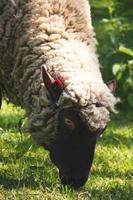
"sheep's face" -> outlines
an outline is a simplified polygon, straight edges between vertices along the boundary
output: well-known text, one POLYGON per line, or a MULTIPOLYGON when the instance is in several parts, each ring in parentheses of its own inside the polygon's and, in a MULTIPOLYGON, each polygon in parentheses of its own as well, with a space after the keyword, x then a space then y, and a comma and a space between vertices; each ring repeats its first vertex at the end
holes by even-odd
POLYGON ((59 120, 58 134, 55 141, 51 147, 50 151, 50 155, 51 159, 53 162, 58 168, 61 181, 64 185, 69 185, 75 188, 77 188, 83 186, 87 180, 88 176, 92 163, 94 155, 95 147, 96 142, 98 137, 103 131, 104 130, 96 130, 98 131, 92 133, 86 126, 84 122, 83 123, 79 115, 79 111, 75 109, 71 108, 68 108, 61 111, 60 111, 58 120, 59 120))
MULTIPOLYGON (((76 101, 73 100, 73 96, 69 91, 73 90, 68 87, 66 89, 60 80, 61 79, 53 79, 47 72, 45 68, 41 68, 43 69, 43 79, 46 87, 49 92, 54 103, 58 102, 56 117, 57 124, 56 131, 56 136, 49 149, 50 151, 50 156, 52 161, 58 168, 61 181, 64 185, 70 185, 76 188, 84 185, 88 177, 89 173, 92 163, 94 155, 95 147, 98 136, 104 131, 109 120, 109 112, 107 106, 104 105, 104 95, 102 91, 100 97, 101 102, 96 102, 94 97, 89 103, 89 99, 87 99, 88 103, 86 105, 80 104, 80 95, 77 99, 78 94, 74 96, 74 98, 78 100, 76 101)), ((115 87, 114 83, 110 82, 109 86, 108 84, 109 90, 106 85, 107 90, 113 91, 115 87)), ((108 91, 110 98, 113 95, 108 91)))

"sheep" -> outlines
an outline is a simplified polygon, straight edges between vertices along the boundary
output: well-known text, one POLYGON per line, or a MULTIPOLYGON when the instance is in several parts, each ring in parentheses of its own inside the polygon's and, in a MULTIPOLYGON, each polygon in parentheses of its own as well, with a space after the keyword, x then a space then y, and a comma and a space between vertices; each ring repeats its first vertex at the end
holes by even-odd
POLYGON ((36 144, 44 147, 49 151, 51 160, 59 168, 59 176, 62 184, 71 186, 75 188, 83 186, 88 178, 94 155, 96 142, 98 138, 106 128, 107 124, 110 119, 109 115, 111 111, 115 111, 114 105, 119 101, 113 94, 116 82, 112 81, 107 84, 104 83, 100 70, 100 66, 96 52, 96 43, 95 34, 92 26, 90 10, 90 6, 87 0, 1 0, 0 3, 0 86, 0 99, 2 99, 2 93, 4 93, 12 103, 25 109, 28 120, 28 130, 36 144))

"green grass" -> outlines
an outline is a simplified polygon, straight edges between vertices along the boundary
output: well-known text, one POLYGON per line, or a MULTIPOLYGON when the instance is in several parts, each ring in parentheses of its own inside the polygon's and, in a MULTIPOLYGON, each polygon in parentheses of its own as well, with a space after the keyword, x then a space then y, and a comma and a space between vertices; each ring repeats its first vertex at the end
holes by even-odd
POLYGON ((28 134, 21 135, 18 130, 18 124, 24 113, 20 108, 15 108, 13 105, 4 103, 0 113, 0 200, 39 200, 92 200, 129 200, 133 199, 133 124, 132 117, 126 113, 116 116, 114 120, 110 124, 103 136, 99 141, 97 145, 95 157, 90 177, 85 187, 84 187, 77 191, 75 191, 68 187, 63 188, 60 184, 58 176, 58 172, 55 166, 51 162, 47 151, 34 145, 31 140, 28 134))

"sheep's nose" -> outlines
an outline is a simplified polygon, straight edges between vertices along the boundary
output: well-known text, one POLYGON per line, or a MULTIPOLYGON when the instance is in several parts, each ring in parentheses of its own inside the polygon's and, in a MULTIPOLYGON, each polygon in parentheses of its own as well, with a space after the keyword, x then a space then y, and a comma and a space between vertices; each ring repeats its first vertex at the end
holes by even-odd
POLYGON ((63 177, 59 177, 61 178, 61 182, 64 186, 67 185, 68 185, 74 188, 75 189, 77 189, 85 185, 86 182, 88 178, 88 176, 82 177, 81 178, 77 177, 70 177, 66 175, 61 176, 63 177))
POLYGON ((77 189, 83 186, 84 186, 84 185, 86 182, 86 178, 79 178, 81 179, 76 178, 70 179, 67 177, 63 177, 61 181, 64 186, 67 185, 68 185, 74 188, 75 189, 77 189))

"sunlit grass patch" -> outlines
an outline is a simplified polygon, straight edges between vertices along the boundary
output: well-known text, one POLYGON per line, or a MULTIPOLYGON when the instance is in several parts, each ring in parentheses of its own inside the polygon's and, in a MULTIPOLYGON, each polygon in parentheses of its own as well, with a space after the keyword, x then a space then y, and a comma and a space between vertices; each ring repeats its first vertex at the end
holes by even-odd
POLYGON ((18 127, 18 124, 20 120, 24 115, 24 109, 23 111, 20 107, 16 107, 12 104, 8 103, 5 101, 3 101, 2 105, 2 109, 0 111, 0 128, 6 128, 4 129, 14 128, 18 127))

